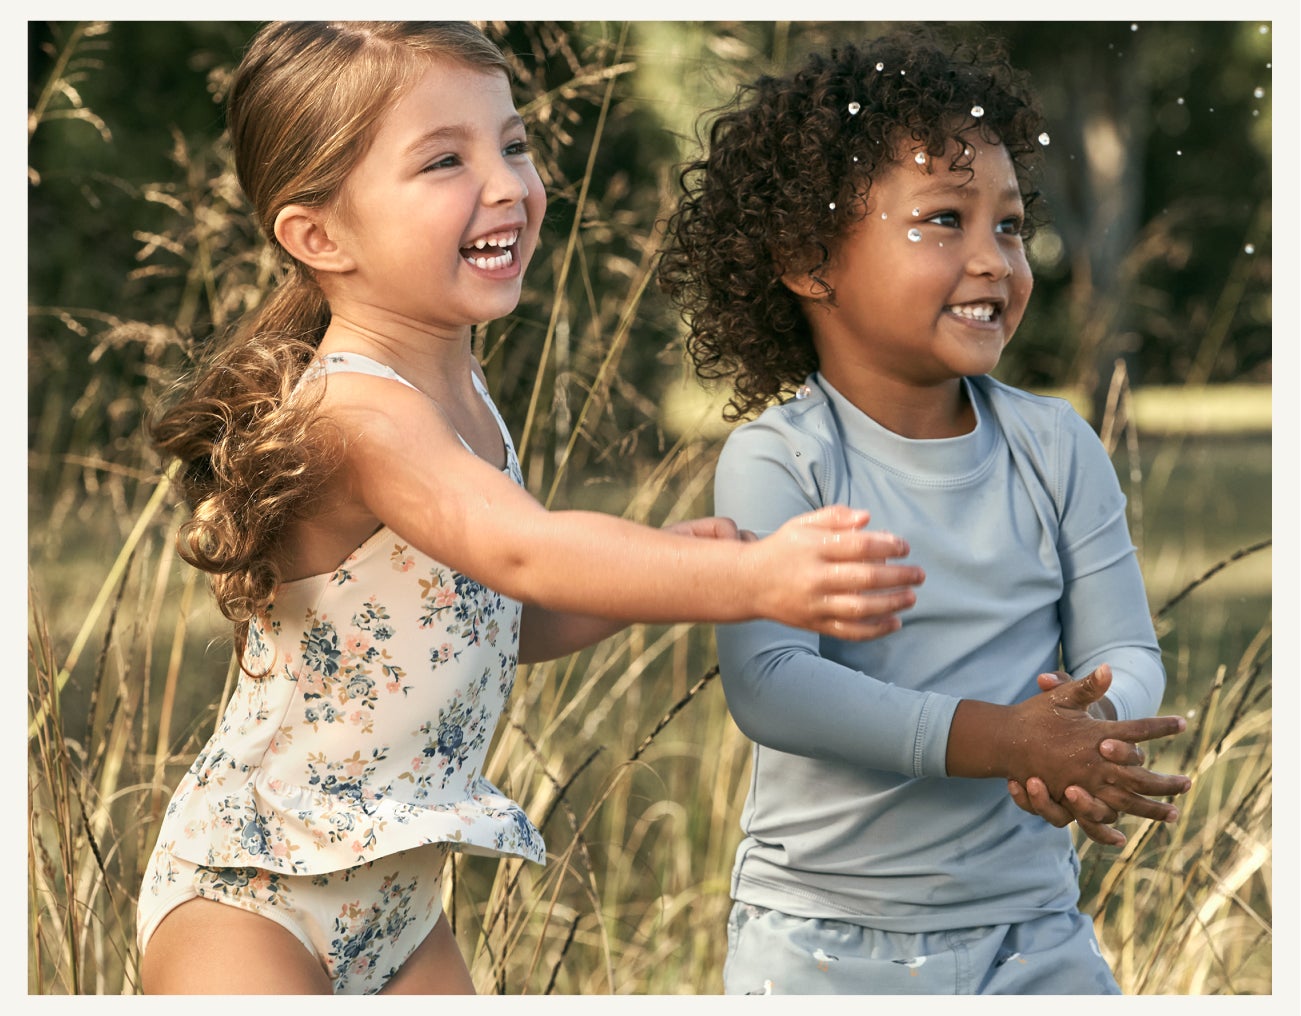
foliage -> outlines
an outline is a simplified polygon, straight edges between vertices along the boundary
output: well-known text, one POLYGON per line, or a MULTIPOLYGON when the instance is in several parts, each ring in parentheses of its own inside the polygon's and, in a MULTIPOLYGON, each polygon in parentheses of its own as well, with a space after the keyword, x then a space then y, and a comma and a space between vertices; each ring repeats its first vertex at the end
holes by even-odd
MULTIPOLYGON (((133 902, 168 792, 213 727, 232 682, 229 636, 194 573, 174 556, 175 500, 139 427, 160 386, 201 344, 257 301, 274 274, 235 185, 217 106, 251 24, 238 22, 29 23, 29 515, 29 992, 131 994, 138 984, 133 902)), ((662 396, 681 371, 676 321, 650 284, 656 225, 671 198, 671 165, 687 148, 694 115, 728 95, 735 82, 870 23, 528 23, 488 25, 518 55, 520 104, 529 119, 551 201, 544 242, 518 313, 479 331, 481 358, 519 446, 529 488, 548 504, 602 508, 655 524, 706 513, 717 436, 698 427, 666 425, 662 396)), ((719 990, 730 872, 750 749, 726 715, 708 631, 637 626, 584 654, 525 669, 490 756, 490 775, 545 829, 550 855, 546 867, 462 857, 452 867, 449 908, 480 991, 511 993, 711 993, 719 990)), ((1099 357, 1137 348, 1144 381, 1249 380, 1268 365, 1268 228, 1251 224, 1268 204, 1268 132, 1238 104, 1269 48, 1250 25, 1095 26, 999 23, 1040 80, 1052 83, 1057 55, 1079 48, 1096 76, 1113 67, 1108 46, 1120 32, 1145 54, 1135 73, 1155 114, 1144 129, 1142 186, 1123 267, 1105 293, 1095 287, 1065 226, 1058 251, 1038 252, 1040 313, 1021 328, 1008 380, 1072 385, 1099 357), (1164 53, 1171 39, 1198 51, 1182 62, 1164 53), (1231 200, 1214 183, 1226 177, 1243 183, 1231 200), (1208 127, 1201 102, 1227 112, 1208 127), (1180 161, 1160 138, 1199 156, 1180 161)), ((1086 900, 1127 991, 1152 993, 1267 993, 1270 989, 1270 645, 1269 609, 1253 599, 1242 644, 1181 642, 1206 616, 1202 599, 1247 565, 1236 560, 1159 612, 1177 693, 1191 695, 1192 733, 1164 748, 1152 764, 1197 777, 1177 827, 1135 830, 1122 857, 1084 846, 1086 900)), ((1101 424, 1141 489, 1149 488, 1123 384, 1101 424)), ((1174 572, 1185 580, 1226 555, 1188 557, 1191 529, 1176 536, 1174 572)), ((1064 122, 1051 145, 1068 168, 1077 154, 1064 122)), ((1067 96, 1046 90, 1051 120, 1068 116, 1067 96)))

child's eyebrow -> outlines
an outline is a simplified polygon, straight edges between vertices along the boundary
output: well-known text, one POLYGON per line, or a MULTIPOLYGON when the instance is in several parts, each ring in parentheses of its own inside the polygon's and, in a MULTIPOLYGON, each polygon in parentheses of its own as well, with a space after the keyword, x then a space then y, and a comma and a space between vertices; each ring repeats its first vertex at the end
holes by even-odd
MULTIPOLYGON (((435 127, 418 136, 405 148, 408 154, 420 152, 429 147, 449 141, 463 141, 472 137, 475 131, 469 124, 455 123, 435 127)), ((526 126, 522 116, 516 113, 503 120, 501 134, 526 126)))
MULTIPOLYGON (((923 197, 956 196, 964 197, 971 193, 967 188, 968 179, 961 183, 955 183, 942 179, 934 179, 930 182, 920 185, 915 192, 916 196, 923 197)), ((995 196, 1000 200, 1021 200, 1022 196, 1019 186, 1015 181, 1011 181, 995 196)))

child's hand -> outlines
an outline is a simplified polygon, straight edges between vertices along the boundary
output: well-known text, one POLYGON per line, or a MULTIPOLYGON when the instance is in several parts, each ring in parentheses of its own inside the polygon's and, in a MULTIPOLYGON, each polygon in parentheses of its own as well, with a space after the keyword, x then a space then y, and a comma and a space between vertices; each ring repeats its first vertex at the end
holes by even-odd
POLYGON ((1060 827, 1074 820, 1091 839, 1106 845, 1123 846, 1127 839, 1112 825, 1122 812, 1167 822, 1176 820, 1179 811, 1167 803, 1152 800, 1148 797, 1184 793, 1191 785, 1187 777, 1157 774, 1141 767, 1145 756, 1138 742, 1181 732, 1185 725, 1180 717, 1161 717, 1123 723, 1105 718, 1115 715, 1103 698, 1111 680, 1110 669, 1105 664, 1078 683, 1062 672, 1040 675, 1038 682, 1045 695, 1065 685, 1073 685, 1066 705, 1069 710, 1083 708, 1087 716, 1114 729, 1114 735, 1097 742, 1098 770, 1101 780, 1092 793, 1082 785, 1072 782, 1056 797, 1049 790, 1047 782, 1036 774, 1023 781, 1009 780, 1009 791, 1016 805, 1060 827), (1106 764, 1128 768, 1128 773, 1119 774, 1106 764))
POLYGON ((785 623, 847 640, 871 639, 896 630, 902 624, 895 614, 912 606, 916 597, 910 587, 924 581, 924 571, 915 566, 886 563, 887 559, 905 556, 910 551, 906 541, 890 533, 865 530, 870 514, 835 505, 792 518, 771 535, 753 544, 753 552, 762 559, 763 575, 779 577, 767 583, 768 601, 763 615, 785 623))
POLYGON ((756 535, 748 530, 740 530, 731 518, 716 516, 682 521, 664 526, 665 531, 707 539, 735 539, 749 542, 757 539, 756 535))

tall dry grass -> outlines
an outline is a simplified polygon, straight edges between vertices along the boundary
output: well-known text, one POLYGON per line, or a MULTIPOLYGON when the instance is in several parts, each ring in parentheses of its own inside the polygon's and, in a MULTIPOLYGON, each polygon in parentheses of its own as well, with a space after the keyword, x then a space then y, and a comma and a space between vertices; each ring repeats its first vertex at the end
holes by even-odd
MULTIPOLYGON (((547 836, 548 864, 456 858, 447 885, 447 908, 481 993, 709 994, 720 991, 730 873, 751 749, 727 717, 707 628, 638 626, 565 660, 524 668, 489 755, 487 775, 520 802, 547 836)), ((139 986, 133 912, 141 874, 171 788, 216 723, 234 679, 228 636, 195 572, 176 558, 171 540, 180 512, 160 464, 140 440, 89 451, 43 441, 39 424, 30 456, 34 490, 53 490, 33 505, 29 586, 28 991, 35 994, 132 994, 139 986)), ((1268 993, 1271 985, 1271 621, 1265 615, 1255 638, 1232 658, 1189 658, 1180 662, 1205 687, 1184 737, 1159 746, 1153 766, 1195 776, 1172 828, 1127 824, 1131 843, 1120 853, 1081 843, 1085 910, 1096 915, 1101 941, 1126 992, 1177 994, 1268 993)), ((515 319, 486 328, 477 339, 494 383, 527 393, 511 417, 533 492, 552 506, 592 503, 654 525, 705 513, 717 439, 692 430, 675 436, 658 426, 656 394, 633 385, 622 360, 644 307, 653 247, 651 216, 621 224, 592 192, 590 174, 563 184, 583 222, 620 228, 576 228, 547 254, 546 287, 515 319), (627 280, 613 296, 592 274, 613 256, 627 280), (522 375, 510 353, 525 334, 543 353, 522 375), (602 470, 618 482, 594 486, 587 481, 602 470)), ((177 180, 142 192, 173 215, 166 234, 142 238, 141 268, 174 279, 176 315, 172 320, 132 320, 122 307, 91 321, 73 314, 69 326, 85 328, 92 358, 118 343, 137 345, 151 386, 142 393, 102 383, 76 401, 82 418, 115 412, 122 400, 145 404, 189 348, 200 302, 219 327, 255 300, 274 270, 247 230, 223 148, 191 152, 177 142, 177 180)), ((536 124, 569 131, 581 97, 596 111, 595 147, 625 60, 617 45, 579 53, 561 33, 538 30, 536 46, 571 62, 572 75, 563 85, 541 83, 525 105, 536 124)), ((1167 631, 1237 563, 1226 559, 1156 610, 1167 631)), ((1138 451, 1122 377, 1106 429, 1120 462, 1138 451)))

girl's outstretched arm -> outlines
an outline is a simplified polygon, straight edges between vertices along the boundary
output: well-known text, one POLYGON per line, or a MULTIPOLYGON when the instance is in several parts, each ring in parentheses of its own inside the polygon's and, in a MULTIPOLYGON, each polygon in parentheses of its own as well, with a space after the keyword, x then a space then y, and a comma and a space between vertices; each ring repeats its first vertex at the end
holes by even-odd
POLYGON ((620 623, 724 622, 764 618, 846 639, 870 638, 898 625, 893 615, 914 603, 911 587, 923 581, 921 569, 888 561, 908 554, 907 543, 889 533, 867 532, 868 514, 836 505, 793 519, 764 540, 704 539, 638 524, 596 511, 549 511, 501 472, 466 449, 435 403, 414 390, 369 375, 333 375, 322 407, 341 428, 346 443, 342 469, 355 505, 432 557, 505 595, 564 614, 586 615, 620 623))

